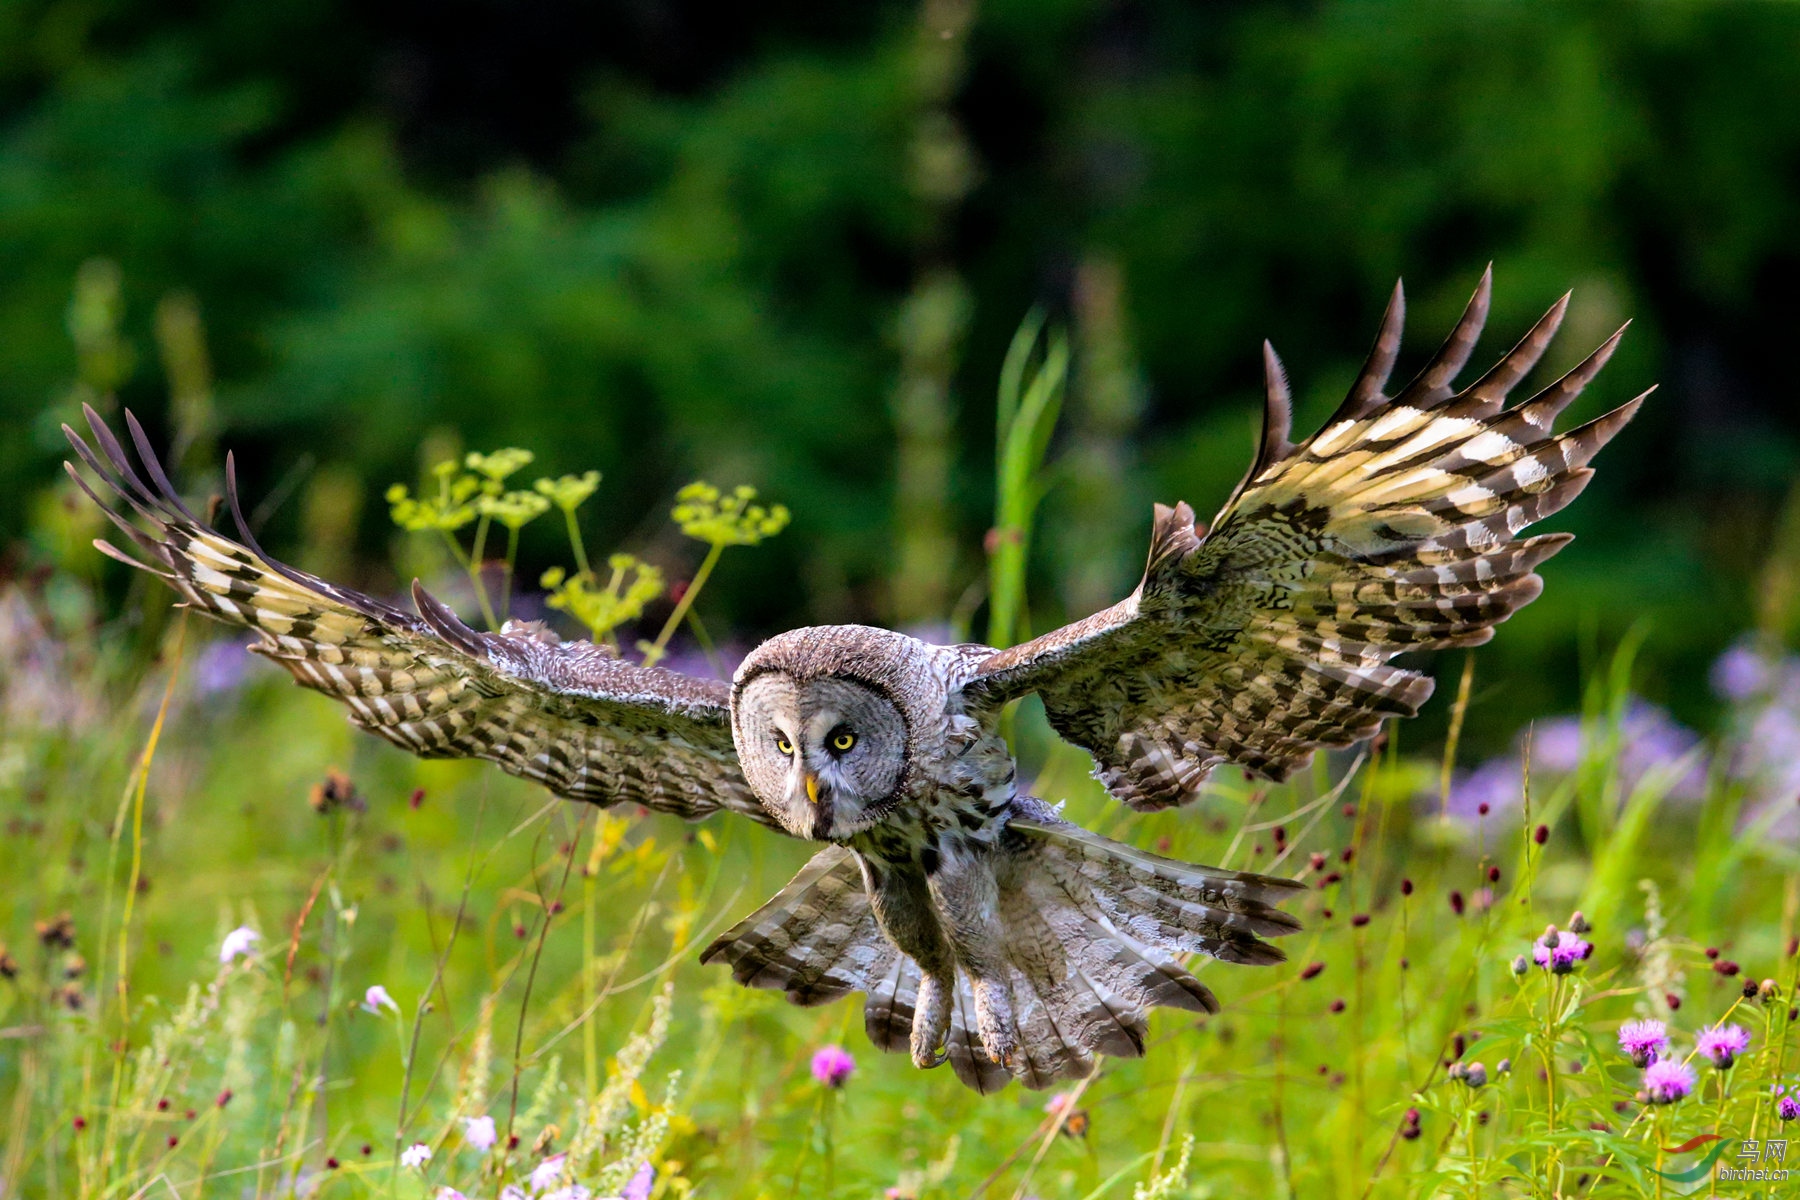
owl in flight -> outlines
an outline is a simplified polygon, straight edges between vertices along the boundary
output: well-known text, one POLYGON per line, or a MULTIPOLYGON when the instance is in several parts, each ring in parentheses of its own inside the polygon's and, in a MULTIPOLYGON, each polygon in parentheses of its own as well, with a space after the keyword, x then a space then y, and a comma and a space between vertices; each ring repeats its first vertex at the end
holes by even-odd
POLYGON ((703 951, 747 985, 782 989, 793 1003, 810 1006, 862 991, 870 1040, 987 1093, 1015 1078, 1036 1089, 1092 1071, 1096 1055, 1141 1056, 1150 1007, 1216 1012, 1218 1001, 1183 965, 1189 954, 1260 965, 1285 957, 1265 940, 1300 928, 1277 904, 1301 887, 1290 880, 1195 866, 1140 851, 1085 831, 1022 790, 998 720, 1008 701, 1036 692, 1056 733, 1092 754, 1100 783, 1132 809, 1155 810, 1191 801, 1216 763, 1280 781, 1324 748, 1366 740, 1388 716, 1412 716, 1433 691, 1429 677, 1388 663, 1404 651, 1476 645, 1542 589, 1534 569, 1569 542, 1568 535, 1514 536, 1573 500, 1590 478, 1589 460, 1631 418, 1643 397, 1561 435, 1551 425, 1608 360, 1620 334, 1531 400, 1505 408, 1508 393, 1543 355, 1566 310, 1566 295, 1486 375, 1455 391, 1489 308, 1487 275, 1451 335, 1417 378, 1391 398, 1383 392, 1400 344, 1404 301, 1397 286, 1372 352, 1342 406, 1310 441, 1290 443, 1289 387, 1270 347, 1261 448, 1208 532, 1185 504, 1155 509, 1146 574, 1122 602, 1015 648, 936 644, 864 625, 795 629, 759 645, 726 683, 633 664, 606 648, 518 624, 478 633, 414 582, 413 613, 289 568, 261 552, 229 494, 241 541, 216 532, 185 507, 129 413, 139 465, 91 411, 92 445, 68 430, 76 454, 136 518, 99 500, 140 553, 105 552, 163 577, 194 608, 259 634, 255 648, 307 686, 347 702, 353 722, 420 756, 486 758, 569 799, 701 817, 723 809, 823 847, 779 894, 703 951))

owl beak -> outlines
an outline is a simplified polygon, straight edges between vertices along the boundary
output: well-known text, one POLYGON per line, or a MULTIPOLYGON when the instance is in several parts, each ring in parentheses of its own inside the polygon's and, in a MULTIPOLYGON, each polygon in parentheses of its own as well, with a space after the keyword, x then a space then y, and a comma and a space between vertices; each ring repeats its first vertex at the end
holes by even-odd
POLYGON ((804 772, 804 784, 808 801, 816 807, 819 803, 819 782, 817 774, 812 772, 804 772))

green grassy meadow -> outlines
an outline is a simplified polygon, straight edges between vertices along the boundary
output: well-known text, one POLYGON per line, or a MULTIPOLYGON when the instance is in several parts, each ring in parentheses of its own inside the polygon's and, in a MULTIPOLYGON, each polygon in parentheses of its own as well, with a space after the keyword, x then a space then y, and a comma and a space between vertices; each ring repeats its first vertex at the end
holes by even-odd
MULTIPOLYGON (((9 962, 0 991, 0 1178, 5 1196, 488 1196, 522 1185, 547 1156, 570 1151, 573 1183, 613 1196, 649 1160, 655 1197, 1546 1196, 1704 1195, 1747 1138, 1781 1137, 1770 1084, 1794 1078, 1792 942, 1800 900, 1792 848, 1739 823, 1743 789, 1715 770, 1697 802, 1665 799, 1686 761, 1620 786, 1626 655, 1590 684, 1583 757, 1575 772, 1531 780, 1523 810, 1457 820, 1438 815, 1442 747, 1407 745, 1403 727, 1373 759, 1338 753, 1289 786, 1253 787, 1227 774, 1195 808, 1141 818, 1104 799, 1079 753, 1053 749, 1029 712, 1019 726, 1038 792, 1108 834, 1182 858, 1295 875, 1316 885, 1291 908, 1306 922, 1280 968, 1205 967, 1225 1006, 1215 1018, 1158 1015, 1146 1059, 1109 1061, 1056 1112, 1017 1086, 987 1099, 869 1047, 854 1002, 801 1011, 696 963, 697 948, 776 889, 807 856, 807 847, 725 819, 694 825, 567 804, 485 765, 418 761, 350 729, 336 706, 254 662, 228 690, 206 691, 209 626, 176 616, 136 689, 119 687, 108 634, 65 642, 37 685, 74 716, 59 729, 14 721, 0 740, 0 916, 9 962), (1680 1057, 1701 1027, 1728 1020, 1750 1031, 1750 1050, 1727 1072, 1701 1062, 1696 1093, 1666 1106, 1639 1102, 1640 1076, 1614 1042, 1617 1025, 1631 1016, 1664 1017, 1680 1057), (1512 964, 1550 924, 1582 910, 1594 953, 1566 975, 1512 964), (839 1090, 812 1078, 809 1057, 827 1043, 847 1048, 856 1068, 839 1090), (253 952, 221 965, 223 939, 240 926, 261 934, 253 952), (485 1153, 472 1144, 464 1118, 493 1117, 500 1143, 485 1153), (1451 1077, 1450 1060, 1484 1065, 1485 1087, 1451 1077), (386 988, 399 1012, 363 1010, 372 985, 386 988), (430 1147, 423 1168, 398 1165, 403 1149, 430 1147)), ((1720 1195, 1792 1194, 1772 1185, 1718 1185, 1720 1195)))

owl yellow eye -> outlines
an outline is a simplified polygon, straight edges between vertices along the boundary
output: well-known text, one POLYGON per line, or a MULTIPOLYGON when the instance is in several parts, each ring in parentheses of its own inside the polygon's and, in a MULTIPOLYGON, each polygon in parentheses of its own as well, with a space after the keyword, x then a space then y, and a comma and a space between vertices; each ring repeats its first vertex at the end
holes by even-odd
POLYGON ((794 751, 794 745, 784 736, 778 735, 775 740, 775 744, 778 751, 785 756, 791 756, 794 751))
POLYGON ((832 749, 840 753, 849 751, 854 745, 856 741, 855 735, 848 731, 840 731, 832 737, 830 742, 832 749))

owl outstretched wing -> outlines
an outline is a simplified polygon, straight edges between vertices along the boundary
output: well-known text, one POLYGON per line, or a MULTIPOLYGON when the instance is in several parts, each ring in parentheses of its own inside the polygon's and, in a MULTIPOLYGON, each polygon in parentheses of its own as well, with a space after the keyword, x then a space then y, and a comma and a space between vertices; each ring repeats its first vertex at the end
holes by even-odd
POLYGON ((1191 800, 1209 767, 1227 761, 1277 781, 1308 761, 1316 747, 1341 747, 1372 736, 1386 717, 1414 715, 1433 690, 1430 677, 1388 664, 1404 651, 1478 645, 1491 637, 1496 625, 1541 592, 1537 567, 1572 539, 1562 533, 1515 539, 1515 534, 1573 501, 1593 473, 1586 463, 1633 416, 1644 396, 1560 435, 1552 423, 1612 356, 1623 328, 1565 376, 1528 401, 1506 408, 1507 396, 1543 355, 1567 309, 1566 295, 1491 370, 1459 392, 1451 384, 1471 355, 1490 306, 1491 268, 1449 338, 1419 376, 1392 398, 1383 393, 1400 345, 1404 296, 1397 285, 1374 348, 1345 401, 1317 435, 1291 445, 1289 391, 1279 362, 1265 342, 1267 396, 1260 450, 1208 533, 1185 504, 1157 508, 1146 574, 1134 594, 1107 610, 985 659, 964 692, 975 703, 994 703, 1036 691, 1056 732, 1094 755, 1098 777, 1114 796, 1137 809, 1156 809, 1191 800))
POLYGON ((227 490, 241 541, 219 534, 182 504, 134 416, 125 417, 148 483, 107 425, 89 408, 94 447, 65 425, 72 447, 108 491, 139 519, 105 502, 70 462, 67 471, 127 536, 137 555, 97 542, 108 555, 163 578, 194 609, 259 635, 251 649, 280 664, 305 686, 346 702, 355 724, 423 757, 481 757, 570 799, 604 805, 633 804, 695 820, 723 808, 779 828, 756 800, 738 766, 730 728, 728 685, 622 661, 606 647, 561 640, 543 630, 514 626, 499 634, 476 632, 415 583, 413 614, 286 566, 260 551, 239 513, 234 478, 227 490))

